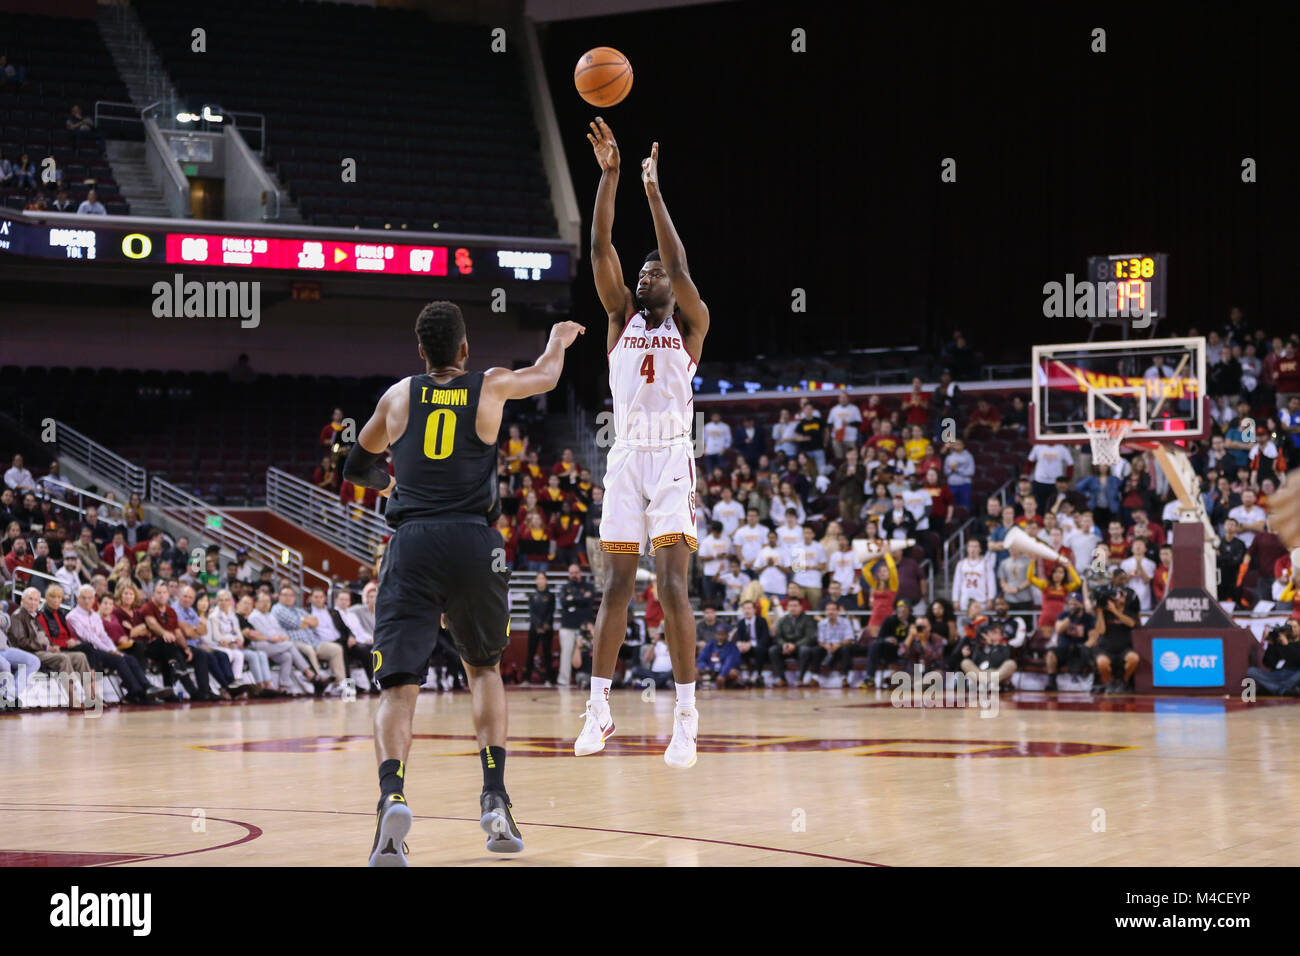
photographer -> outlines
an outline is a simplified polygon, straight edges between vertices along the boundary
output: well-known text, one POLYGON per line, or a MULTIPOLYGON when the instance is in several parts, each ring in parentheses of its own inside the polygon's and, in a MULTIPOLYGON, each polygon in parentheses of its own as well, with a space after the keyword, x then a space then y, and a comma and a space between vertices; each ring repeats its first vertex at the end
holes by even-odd
POLYGON ((1099 589, 1095 594, 1096 624, 1089 634, 1087 646, 1093 650, 1098 670, 1099 679, 1097 687, 1108 694, 1122 693, 1131 688, 1131 680, 1140 660, 1132 645, 1132 630, 1139 623, 1140 609, 1138 596, 1127 586, 1129 576, 1122 569, 1114 571, 1110 586, 1099 589), (1114 677, 1113 670, 1115 663, 1123 660, 1123 678, 1114 677))
POLYGON ((1067 598, 1066 608, 1058 617, 1053 629, 1053 637, 1046 654, 1047 690, 1057 690, 1057 673, 1062 665, 1072 673, 1082 673, 1085 669, 1090 670, 1091 666, 1086 649, 1090 633, 1096 625, 1095 617, 1085 609, 1082 599, 1077 592, 1072 592, 1067 598))
POLYGON ((1300 686, 1300 621, 1292 619, 1265 634, 1262 666, 1251 666, 1246 673, 1267 694, 1281 696, 1295 693, 1300 686))
POLYGON ((999 687, 1007 687, 1018 666, 1012 658, 1013 648, 1022 645, 1026 636, 1023 619, 1010 617, 1008 604, 1004 598, 998 597, 994 603, 994 612, 979 625, 977 631, 977 640, 967 656, 960 663, 961 670, 968 675, 985 671, 996 673, 999 687))
POLYGON ((923 673, 935 670, 942 671, 945 645, 944 637, 935 632, 928 617, 920 615, 910 629, 901 649, 902 656, 914 667, 919 664, 923 673))

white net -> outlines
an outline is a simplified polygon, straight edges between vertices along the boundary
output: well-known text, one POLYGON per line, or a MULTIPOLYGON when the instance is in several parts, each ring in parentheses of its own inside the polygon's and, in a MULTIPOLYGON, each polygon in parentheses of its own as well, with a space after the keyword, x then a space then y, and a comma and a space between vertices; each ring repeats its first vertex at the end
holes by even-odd
POLYGON ((1119 462, 1121 445, 1135 423, 1131 420, 1123 419, 1098 419, 1085 422, 1085 426, 1089 434, 1093 466, 1106 465, 1113 468, 1119 462))

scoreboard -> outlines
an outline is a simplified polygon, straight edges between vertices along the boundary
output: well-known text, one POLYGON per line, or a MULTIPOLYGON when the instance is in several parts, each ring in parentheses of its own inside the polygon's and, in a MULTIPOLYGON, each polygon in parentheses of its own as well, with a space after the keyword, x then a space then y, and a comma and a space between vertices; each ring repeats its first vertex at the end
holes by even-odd
POLYGON ((1088 278, 1100 288, 1105 288, 1106 301, 1098 303, 1100 313, 1106 315, 1130 315, 1138 312, 1158 317, 1166 317, 1167 253, 1131 253, 1095 256, 1088 259, 1088 278))
POLYGON ((527 239, 517 247, 487 245, 482 242, 429 244, 342 237, 303 230, 297 235, 175 232, 153 228, 135 230, 120 227, 90 228, 80 224, 64 226, 0 218, 0 254, 79 262, 136 262, 281 271, 295 273, 343 273, 568 283, 572 261, 569 251, 527 247, 527 239))

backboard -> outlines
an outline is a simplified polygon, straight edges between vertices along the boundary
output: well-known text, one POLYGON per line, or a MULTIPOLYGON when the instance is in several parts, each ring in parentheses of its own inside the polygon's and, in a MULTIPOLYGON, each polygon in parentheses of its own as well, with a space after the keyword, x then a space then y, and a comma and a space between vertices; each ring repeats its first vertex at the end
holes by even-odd
POLYGON ((1031 439, 1036 442, 1083 443, 1090 439, 1084 422, 1096 419, 1129 419, 1135 421, 1129 439, 1172 441, 1207 437, 1210 424, 1206 396, 1206 345, 1204 337, 1148 339, 1033 346, 1032 353, 1031 439))

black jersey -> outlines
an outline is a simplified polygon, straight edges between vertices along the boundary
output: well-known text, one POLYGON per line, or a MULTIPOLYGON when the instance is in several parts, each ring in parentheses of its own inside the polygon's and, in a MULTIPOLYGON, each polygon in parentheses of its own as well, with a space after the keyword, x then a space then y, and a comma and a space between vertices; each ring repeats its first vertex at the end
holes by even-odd
POLYGON ((477 410, 485 373, 470 371, 439 385, 428 373, 410 377, 408 421, 404 433, 391 443, 396 485, 386 511, 386 520, 393 529, 410 520, 482 515, 487 522, 494 523, 500 511, 496 470, 498 453, 496 445, 481 441, 476 430, 477 410))

